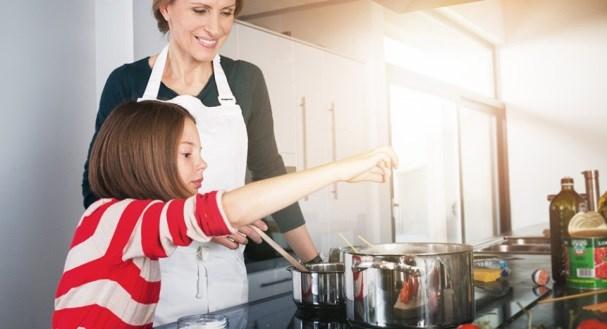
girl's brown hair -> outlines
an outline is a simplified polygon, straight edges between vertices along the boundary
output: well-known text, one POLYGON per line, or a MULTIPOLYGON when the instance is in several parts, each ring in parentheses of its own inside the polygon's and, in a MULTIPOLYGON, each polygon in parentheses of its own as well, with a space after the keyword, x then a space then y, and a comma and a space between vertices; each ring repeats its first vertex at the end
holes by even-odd
MULTIPOLYGON (((162 33, 166 33, 170 30, 167 22, 161 14, 160 9, 162 6, 170 4, 176 0, 153 0, 152 11, 157 22, 158 29, 162 33)), ((242 4, 243 0, 235 0, 235 8, 234 15, 237 16, 242 8, 242 4)))
POLYGON ((133 199, 155 199, 167 201, 176 198, 187 198, 192 194, 179 177, 177 162, 178 148, 186 119, 195 120, 192 116, 179 105, 155 101, 144 101, 140 102, 127 102, 115 108, 104 122, 96 137, 91 153, 89 164, 89 180, 92 192, 102 198, 133 199))

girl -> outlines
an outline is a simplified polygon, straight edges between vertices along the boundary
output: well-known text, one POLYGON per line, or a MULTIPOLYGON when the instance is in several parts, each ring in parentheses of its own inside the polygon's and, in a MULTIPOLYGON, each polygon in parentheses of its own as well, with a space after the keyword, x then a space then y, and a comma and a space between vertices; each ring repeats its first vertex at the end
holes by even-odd
POLYGON ((203 174, 207 166, 200 155, 201 145, 194 118, 179 105, 158 101, 126 102, 111 113, 101 128, 93 145, 89 165, 89 179, 93 192, 102 198, 86 209, 76 229, 57 290, 52 325, 54 329, 88 328, 151 328, 160 289, 160 280, 158 260, 171 254, 177 246, 187 246, 193 241, 208 242, 211 237, 232 234, 239 228, 289 205, 308 194, 336 181, 358 182, 363 181, 385 182, 397 160, 391 148, 384 148, 300 172, 260 181, 226 192, 216 191, 203 194, 196 193, 204 181, 203 174))

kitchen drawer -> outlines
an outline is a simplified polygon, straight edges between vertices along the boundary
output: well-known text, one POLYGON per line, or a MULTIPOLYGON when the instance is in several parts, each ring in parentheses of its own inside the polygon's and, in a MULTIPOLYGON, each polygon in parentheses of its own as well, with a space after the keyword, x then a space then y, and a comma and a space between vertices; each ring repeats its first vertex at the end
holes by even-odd
POLYGON ((292 291, 292 284, 291 273, 285 269, 287 267, 281 267, 262 271, 255 272, 248 275, 249 295, 249 302, 287 292, 292 291))

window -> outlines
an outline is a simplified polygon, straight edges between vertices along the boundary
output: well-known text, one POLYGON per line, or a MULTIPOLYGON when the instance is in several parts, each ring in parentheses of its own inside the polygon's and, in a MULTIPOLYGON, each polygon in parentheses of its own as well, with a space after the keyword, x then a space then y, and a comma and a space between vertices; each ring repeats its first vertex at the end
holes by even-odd
POLYGON ((494 97, 493 47, 488 45, 433 14, 411 13, 387 19, 384 51, 389 89, 391 142, 402 162, 393 179, 394 241, 440 241, 477 243, 501 233, 508 226, 507 197, 508 189, 505 172, 505 140, 501 130, 504 125, 503 106, 494 97))
POLYGON ((457 155, 457 121, 456 104, 448 99, 399 86, 393 85, 390 90, 392 144, 400 159, 399 167, 394 174, 394 188, 396 241, 447 241, 456 242, 461 241, 459 207, 459 167, 457 155))

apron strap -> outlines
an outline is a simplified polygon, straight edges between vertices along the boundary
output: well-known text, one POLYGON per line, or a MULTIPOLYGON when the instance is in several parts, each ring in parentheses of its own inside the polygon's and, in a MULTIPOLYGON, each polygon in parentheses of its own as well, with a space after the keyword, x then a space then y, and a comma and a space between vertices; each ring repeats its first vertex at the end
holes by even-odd
POLYGON ((213 61, 213 66, 215 79, 218 91, 218 99, 221 105, 232 105, 236 104, 236 100, 232 93, 228 83, 227 78, 220 63, 220 56, 221 55, 217 54, 213 61))
MULTIPOLYGON (((143 95, 139 100, 155 100, 157 99, 167 59, 169 45, 167 44, 162 50, 157 57, 143 95)), ((218 100, 221 105, 232 105, 236 104, 236 100, 233 95, 223 69, 220 63, 220 56, 218 53, 212 62, 213 63, 214 75, 218 91, 218 100)))
POLYGON ((158 95, 166 62, 167 57, 168 53, 168 43, 162 50, 159 54, 152 69, 152 72, 149 79, 145 90, 143 95, 139 100, 156 100, 158 95))

